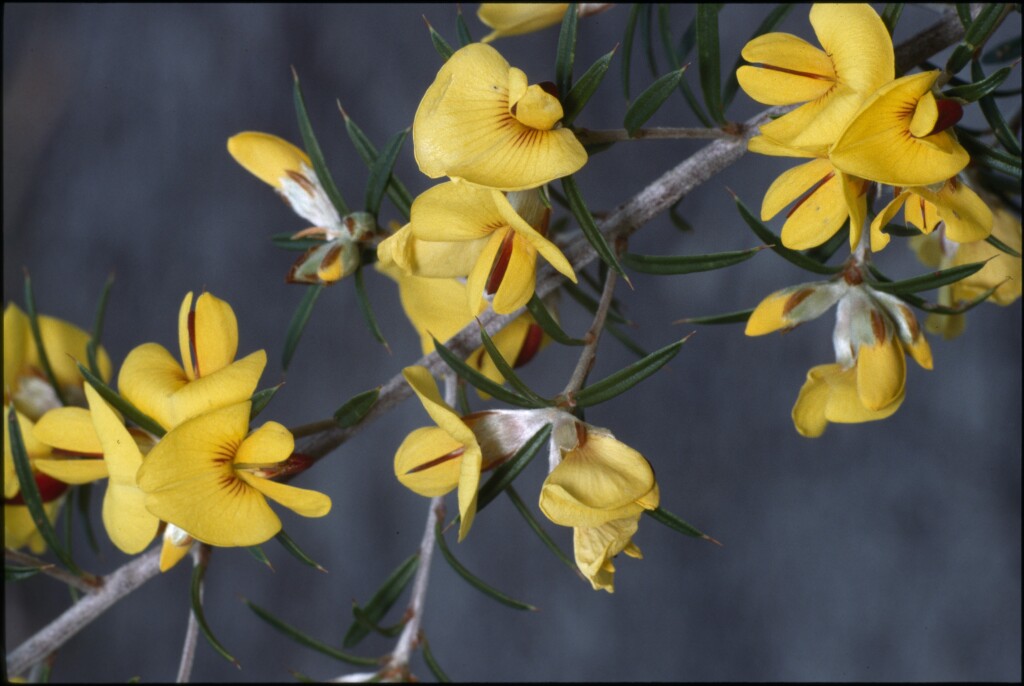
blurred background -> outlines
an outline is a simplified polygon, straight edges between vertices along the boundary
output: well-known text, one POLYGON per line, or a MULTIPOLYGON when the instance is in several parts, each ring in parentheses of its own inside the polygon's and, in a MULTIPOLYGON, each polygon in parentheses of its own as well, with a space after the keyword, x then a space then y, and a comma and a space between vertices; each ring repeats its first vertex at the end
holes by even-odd
MULTIPOLYGON (((740 325, 700 328, 670 365, 627 395, 588 411, 588 421, 608 428, 651 460, 661 487, 662 505, 721 541, 724 547, 686 538, 645 517, 636 539, 645 559, 618 558, 615 595, 596 592, 557 562, 505 498, 488 508, 454 552, 469 569, 507 594, 541 608, 535 614, 506 609, 465 583, 436 555, 422 625, 438 661, 454 680, 809 680, 1021 680, 1021 307, 985 305, 969 313, 967 333, 951 342, 933 338, 934 372, 909 365, 906 400, 894 417, 879 423, 831 426, 819 440, 800 437, 789 414, 809 367, 833 361, 831 313, 784 336, 745 338, 740 325)), ((360 316, 351 279, 324 291, 286 376, 279 365, 286 330, 304 289, 283 282, 295 254, 272 247, 269 235, 306 227, 266 186, 239 167, 226 152, 226 138, 243 130, 266 131, 300 143, 291 94, 291 66, 299 73, 313 124, 335 180, 352 207, 361 204, 368 173, 345 134, 336 98, 378 147, 411 122, 420 98, 441 64, 422 21, 424 16, 454 45, 456 5, 240 5, 4 4, 4 301, 23 305, 23 267, 31 271, 38 310, 89 328, 107 274, 116 274, 103 341, 117 366, 134 345, 155 340, 176 352, 177 310, 186 291, 208 290, 233 305, 240 326, 240 354, 264 347, 270 359, 260 387, 287 381, 263 415, 292 426, 326 418, 349 397, 384 382, 420 356, 418 339, 401 312, 394 284, 370 270, 366 284, 392 354, 375 341, 360 316)), ((238 599, 248 598, 335 647, 352 621, 351 603, 367 601, 388 574, 418 546, 429 501, 401 488, 392 472, 393 453, 408 430, 431 423, 414 399, 371 425, 295 482, 330 494, 334 509, 324 521, 283 514, 286 530, 329 574, 305 568, 272 542, 264 546, 277 572, 268 571, 243 550, 216 549, 207 576, 206 617, 244 669, 238 671, 200 640, 195 681, 286 681, 293 669, 320 680, 358 670, 293 643, 253 615, 238 599)), ((113 608, 59 651, 51 677, 58 681, 170 680, 175 676, 189 610, 189 571, 184 563, 113 608)), ((737 267, 690 276, 631 276, 636 290, 617 289, 637 343, 652 351, 690 332, 677 319, 749 308, 775 289, 814 279, 767 250, 737 267)), ((727 187, 756 209, 768 184, 793 162, 752 155, 711 180, 678 206, 693 230, 683 233, 662 215, 633 237, 631 251, 650 254, 697 254, 749 248, 760 244, 737 214, 727 187)), ((700 147, 701 141, 637 141, 595 155, 576 177, 593 211, 612 209, 700 147)), ((5 649, 11 650, 69 606, 68 591, 51 579, 5 585, 5 649)), ((532 82, 553 80, 557 27, 494 44, 532 82)), ((622 40, 629 7, 620 6, 580 22, 576 75, 622 40)), ((617 128, 624 117, 620 48, 604 83, 576 123, 587 128, 617 128)), ((720 17, 723 76, 770 7, 725 6, 720 17)), ((578 352, 552 346, 523 370, 523 377, 544 395, 562 390, 578 352)), ((102 543, 98 557, 79 539, 75 553, 85 568, 105 574, 128 560, 106 540, 95 500, 92 519, 102 543)), ((899 279, 926 271, 898 239, 878 259, 883 270, 899 279)), ((592 378, 599 379, 636 358, 606 334, 592 378)), ((901 41, 939 19, 934 9, 908 5, 895 36, 901 41)), ((673 97, 648 125, 697 126, 682 97, 673 97)), ((433 184, 416 169, 409 140, 395 170, 415 195, 433 184)), ((519 478, 517 490, 534 509, 544 471, 540 459, 519 478)), ((571 335, 583 335, 591 315, 563 297, 562 322, 571 335)), ((805 6, 797 6, 778 29, 813 39, 805 6)), ((640 48, 634 50, 632 95, 655 80, 640 48)), ((727 115, 741 121, 762 110, 741 92, 727 115)), ((695 14, 692 5, 670 8, 676 38, 695 14)), ((394 642, 373 636, 357 649, 362 655, 384 655, 394 642)), ((572 532, 544 521, 548 532, 569 552, 572 532)), ((463 10, 476 39, 488 33, 469 4, 463 10)), ((1019 15, 1013 15, 995 40, 1020 33, 1019 15)), ((412 667, 421 679, 433 678, 417 654, 412 667)), ((670 69, 655 39, 659 75, 670 69)), ((381 220, 399 218, 386 199, 381 220)), ((695 64, 686 77, 699 93, 695 64)), ((1007 87, 1020 87, 1019 68, 1007 87)))

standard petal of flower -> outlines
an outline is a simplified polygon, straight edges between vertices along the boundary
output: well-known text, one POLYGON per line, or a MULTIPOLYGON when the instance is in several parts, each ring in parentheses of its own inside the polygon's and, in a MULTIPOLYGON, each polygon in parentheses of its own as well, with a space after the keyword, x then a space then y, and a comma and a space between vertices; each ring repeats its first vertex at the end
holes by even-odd
POLYGON ((300 488, 257 477, 244 471, 240 471, 236 474, 247 484, 269 498, 304 517, 322 517, 329 513, 331 508, 331 501, 329 497, 317 491, 300 488))
POLYGON ((242 132, 228 139, 227 148, 232 157, 248 171, 266 183, 280 189, 282 177, 287 178, 287 171, 299 172, 302 164, 311 169, 313 165, 307 154, 292 144, 276 136, 258 132, 242 132))
POLYGON ((744 335, 757 336, 794 326, 818 317, 835 304, 848 289, 842 281, 834 282, 814 282, 786 288, 771 294, 758 304, 748 320, 744 335))
POLYGON ((540 508, 551 521, 564 526, 598 526, 613 519, 636 515, 643 508, 635 502, 650 492, 654 485, 654 474, 649 464, 640 453, 613 438, 591 431, 583 445, 568 453, 561 463, 547 477, 541 491, 540 508))
POLYGON ((820 43, 833 62, 838 79, 845 85, 866 96, 893 79, 895 66, 893 44, 887 29, 875 10, 869 4, 837 4, 819 3, 812 6, 809 18, 820 43))
POLYGON ((237 352, 238 344, 238 329, 236 316, 228 303, 208 293, 202 293, 197 300, 194 315, 194 343, 196 355, 195 365, 200 377, 215 373, 232 363, 237 352))
POLYGON ((569 3, 481 3, 477 15, 481 22, 494 30, 480 41, 484 43, 488 43, 499 37, 518 35, 542 29, 561 22, 569 3))
POLYGON ((166 349, 155 343, 145 343, 130 351, 119 372, 118 385, 121 395, 143 412, 153 418, 165 428, 174 426, 174 413, 170 397, 189 382, 183 369, 166 349))
POLYGON ((914 137, 909 128, 919 101, 929 90, 940 72, 931 71, 900 78, 880 88, 862 106, 831 149, 830 158, 835 166, 843 171, 865 179, 896 186, 922 186, 940 182, 955 176, 968 164, 969 156, 947 130, 924 137, 914 137))
POLYGON ((741 88, 753 99, 766 105, 783 105, 805 102, 817 99, 829 91, 835 84, 835 72, 830 58, 820 49, 793 35, 777 32, 762 35, 753 39, 743 47, 742 56, 748 62, 764 65, 763 67, 743 66, 736 71, 741 88))
POLYGON ((266 352, 259 350, 210 375, 202 377, 177 389, 169 399, 169 424, 163 424, 167 428, 171 428, 191 418, 214 409, 246 400, 252 396, 266 363, 266 352))
POLYGON ((461 458, 464 446, 453 439, 449 434, 439 427, 421 427, 410 433, 397 450, 394 461, 394 469, 396 476, 402 484, 419 495, 434 497, 447 494, 458 485, 461 468, 461 458))
POLYGON ((286 460, 294 450, 294 437, 284 426, 276 422, 271 421, 265 423, 246 437, 238 448, 234 460, 234 464, 274 464, 286 460))
POLYGON ((906 364, 903 349, 894 337, 872 345, 862 345, 859 350, 856 367, 857 371, 857 389, 862 404, 869 410, 878 411, 887 407, 903 394, 906 375, 906 364))
MULTIPOLYGON (((33 431, 34 437, 39 441, 49 446, 73 453, 82 454, 101 455, 103 451, 102 445, 94 427, 91 413, 83 407, 60 407, 49 411, 38 420, 33 431)), ((87 386, 86 395, 91 386, 87 386)))

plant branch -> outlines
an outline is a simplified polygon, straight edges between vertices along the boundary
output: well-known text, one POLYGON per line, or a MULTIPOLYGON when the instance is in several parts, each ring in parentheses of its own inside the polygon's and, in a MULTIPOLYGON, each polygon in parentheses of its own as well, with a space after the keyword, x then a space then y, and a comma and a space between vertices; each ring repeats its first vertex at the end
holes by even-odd
POLYGON ((102 580, 98 579, 94 582, 90 582, 87 578, 75 575, 53 564, 22 552, 5 548, 5 560, 15 564, 38 569, 42 573, 85 593, 92 593, 102 586, 102 580))
POLYGON ((611 304, 616 282, 617 272, 609 269, 593 322, 586 335, 586 343, 581 353, 575 369, 562 395, 568 397, 581 389, 595 362, 598 343, 611 304))
POLYGON ((575 130, 576 135, 582 145, 590 145, 632 140, 700 139, 736 138, 737 134, 728 132, 715 128, 689 127, 653 127, 639 129, 631 135, 624 129, 614 129, 602 130, 579 128, 575 130))
MULTIPOLYGON (((197 644, 199 625, 194 609, 190 606, 189 611, 189 616, 176 683, 189 683, 194 662, 195 652, 197 644)), ((200 550, 202 546, 192 546, 193 565, 199 563, 200 550)), ((200 587, 200 602, 202 602, 203 587, 200 587)))

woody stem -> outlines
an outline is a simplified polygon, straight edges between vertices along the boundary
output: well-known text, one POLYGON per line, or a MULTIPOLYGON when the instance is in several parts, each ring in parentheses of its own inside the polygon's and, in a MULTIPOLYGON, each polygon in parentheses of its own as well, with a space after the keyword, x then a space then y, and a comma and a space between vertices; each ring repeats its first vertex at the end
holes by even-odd
POLYGON ((605 282, 592 325, 588 331, 585 339, 586 343, 581 353, 575 369, 562 395, 567 397, 581 389, 595 361, 599 338, 603 329, 612 300, 618 272, 612 269, 608 269, 605 282))

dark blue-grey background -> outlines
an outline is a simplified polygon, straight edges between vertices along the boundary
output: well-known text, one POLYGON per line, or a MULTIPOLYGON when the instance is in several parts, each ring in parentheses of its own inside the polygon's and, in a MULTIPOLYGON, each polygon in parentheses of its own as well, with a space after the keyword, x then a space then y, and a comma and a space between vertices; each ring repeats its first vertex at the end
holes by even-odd
MULTIPOLYGON (((1007 310, 987 305, 972 311, 965 336, 950 342, 933 339, 935 371, 909 368, 905 405, 884 423, 830 427, 820 440, 803 439, 788 415, 809 366, 832 361, 832 313, 785 336, 745 339, 740 327, 702 327, 671 365, 628 395, 587 412, 589 421, 609 428, 653 462, 664 505, 725 543, 721 548, 681 536, 645 518, 637 538, 645 560, 619 559, 615 595, 595 592, 560 565, 504 499, 485 511, 456 553, 468 567, 510 595, 540 606, 537 614, 508 610, 462 582, 439 557, 434 562, 423 626, 439 662, 458 680, 1021 680, 1021 320, 1019 302, 1007 310)), ((313 122, 335 179, 352 206, 361 205, 367 174, 342 128, 335 97, 378 145, 411 121, 419 99, 439 66, 420 14, 454 41, 455 6, 5 5, 4 9, 4 300, 21 302, 23 265, 31 270, 40 310, 88 327, 105 277, 116 272, 104 339, 116 365, 138 343, 157 340, 176 352, 176 313, 185 291, 206 289, 233 304, 241 330, 240 354, 265 347, 270 359, 262 386, 288 380, 264 416, 292 425, 325 418, 348 397, 382 382, 419 356, 418 341, 399 310, 393 284, 371 273, 367 284, 393 354, 376 345, 359 316, 351 282, 343 282, 324 293, 286 378, 279 365, 284 333, 302 291, 282 281, 293 254, 271 247, 268 235, 305 227, 266 186, 242 170, 226 153, 225 139, 242 130, 268 131, 299 142, 291 95, 290 65, 300 73, 313 122)), ((354 599, 363 602, 419 541, 428 501, 403 489, 392 476, 392 454, 406 432, 430 421, 414 400, 369 427, 297 483, 328 492, 335 506, 324 521, 283 514, 288 532, 331 572, 325 576, 301 566, 275 544, 265 546, 278 571, 270 574, 242 550, 217 550, 208 577, 206 617, 245 668, 239 673, 200 641, 196 680, 283 680, 292 669, 323 679, 353 670, 291 642, 252 615, 237 599, 244 595, 331 645, 340 645, 354 599)), ((188 572, 186 564, 142 588, 61 649, 52 672, 56 681, 168 680, 175 674, 188 612, 188 572)), ((634 276, 635 291, 618 288, 640 344, 654 350, 689 331, 672 320, 751 307, 773 289, 815 279, 767 252, 726 271, 675 277, 634 276)), ((793 161, 750 156, 685 199, 679 209, 696 230, 683 234, 661 216, 634 237, 631 250, 648 253, 698 253, 747 248, 759 244, 736 214, 727 186, 756 208, 770 181, 793 161)), ((593 158, 577 177, 594 210, 612 208, 699 147, 699 141, 624 143, 593 158)), ((11 649, 68 605, 68 593, 53 580, 38 579, 5 588, 6 647, 11 649)), ((535 82, 552 79, 557 30, 497 42, 504 55, 535 82)), ((620 41, 628 8, 620 7, 581 23, 577 73, 620 41)), ((606 82, 578 123, 593 128, 619 126, 624 111, 617 56, 606 82)), ((769 9, 734 5, 721 12, 722 52, 727 66, 769 9)), ((552 348, 523 371, 542 394, 563 388, 577 352, 552 348)), ((878 258, 888 272, 904 277, 922 272, 899 239, 878 258)), ((628 364, 632 356, 610 336, 602 344, 594 379, 628 364)), ((127 560, 106 541, 94 509, 104 547, 99 560, 77 543, 84 565, 103 574, 127 560)), ((414 194, 432 185, 416 168, 408 143, 396 168, 414 194)), ((682 98, 672 98, 651 125, 693 125, 682 98)), ((930 10, 908 6, 897 39, 938 19, 930 10)), ((567 330, 582 335, 590 317, 565 298, 561 309, 567 330)), ((544 471, 538 460, 516 486, 533 506, 544 471)), ((805 7, 797 7, 781 28, 811 38, 805 7)), ((641 57, 634 55, 634 93, 654 80, 641 57)), ((761 108, 740 93, 729 115, 742 120, 761 108)), ((694 14, 693 6, 671 8, 676 35, 694 14)), ((392 642, 373 638, 359 648, 366 654, 386 653, 392 642)), ((571 550, 570 530, 547 526, 558 542, 571 550)), ((477 38, 486 31, 465 8, 477 38)), ((418 656, 414 671, 431 678, 418 656)))

